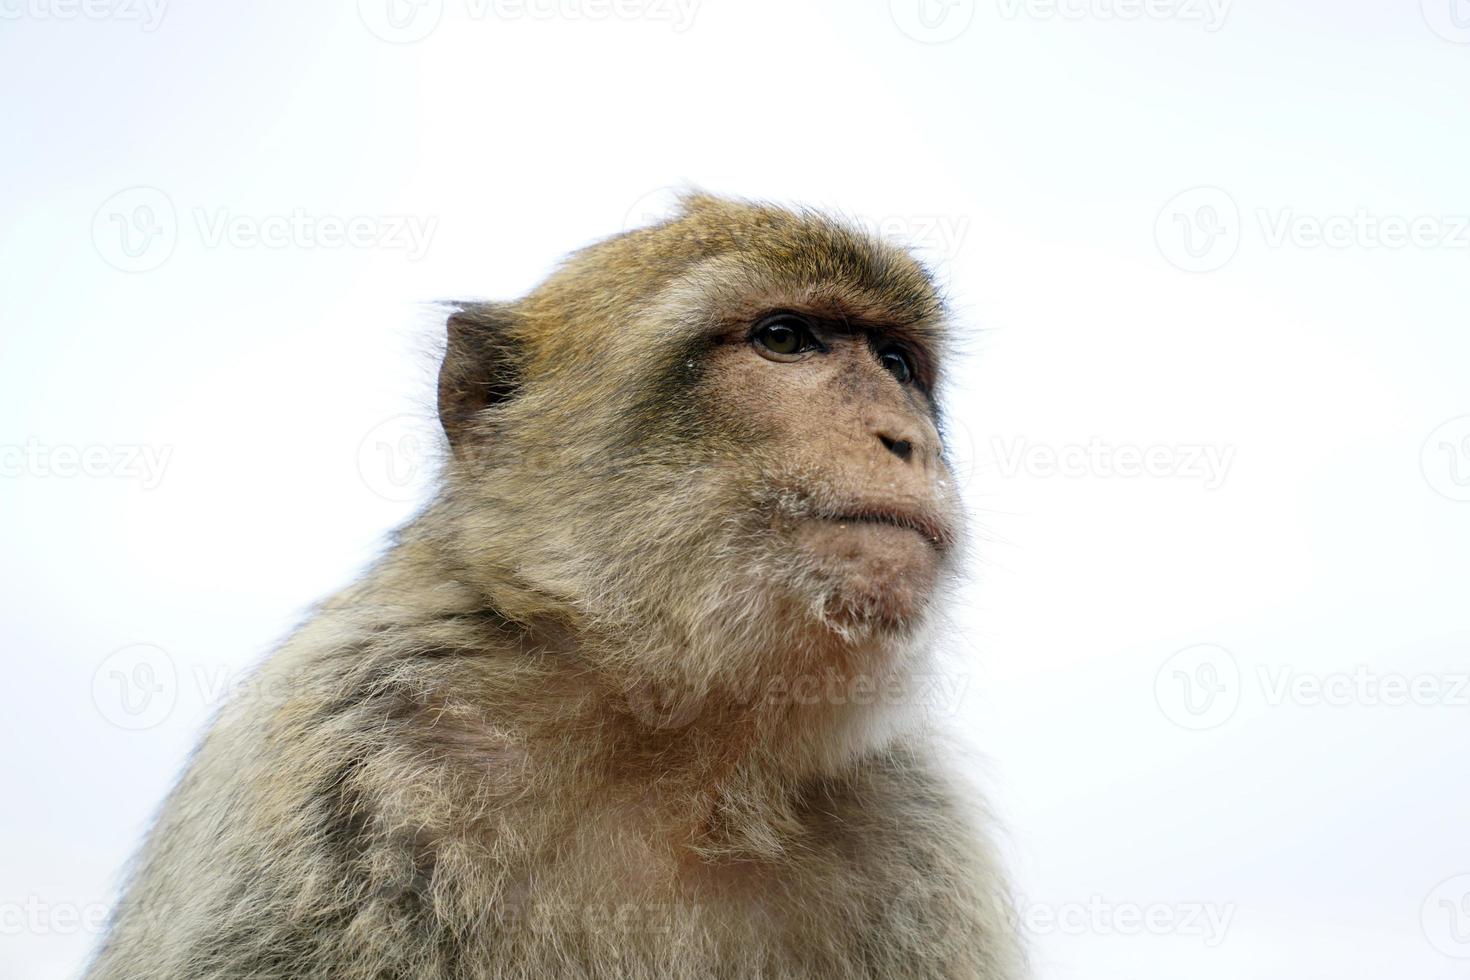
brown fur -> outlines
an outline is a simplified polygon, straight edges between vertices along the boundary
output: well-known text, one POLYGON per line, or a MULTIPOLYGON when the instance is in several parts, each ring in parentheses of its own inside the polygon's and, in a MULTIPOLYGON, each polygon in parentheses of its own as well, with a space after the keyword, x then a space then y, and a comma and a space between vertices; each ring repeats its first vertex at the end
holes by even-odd
POLYGON ((440 494, 365 579, 332 599, 261 668, 263 682, 223 710, 156 822, 93 967, 91 980, 622 978, 1016 978, 1020 969, 1005 891, 971 807, 936 762, 923 718, 850 696, 875 678, 902 687, 926 667, 934 605, 954 559, 954 501, 940 453, 934 399, 945 336, 942 306, 925 272, 903 253, 818 215, 695 196, 676 219, 590 247, 516 304, 465 304, 451 317, 439 404, 450 447, 440 494), (802 310, 846 336, 896 337, 914 350, 926 383, 902 389, 855 347, 790 371, 750 353, 749 323, 771 310, 802 310), (830 517, 895 508, 918 515, 933 550, 890 522, 849 526, 830 517), (886 451, 873 434, 914 443, 911 460, 886 451), (792 697, 796 681, 821 697, 792 697))

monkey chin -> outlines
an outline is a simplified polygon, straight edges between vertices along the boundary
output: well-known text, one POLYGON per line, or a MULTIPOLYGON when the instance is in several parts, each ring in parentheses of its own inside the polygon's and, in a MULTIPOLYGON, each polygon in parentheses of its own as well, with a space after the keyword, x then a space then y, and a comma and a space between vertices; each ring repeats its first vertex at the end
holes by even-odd
POLYGON ((797 541, 829 588, 824 614, 840 628, 876 627, 885 630, 903 630, 919 622, 934 593, 946 561, 940 547, 916 529, 876 520, 814 518, 802 521, 796 529, 797 541))

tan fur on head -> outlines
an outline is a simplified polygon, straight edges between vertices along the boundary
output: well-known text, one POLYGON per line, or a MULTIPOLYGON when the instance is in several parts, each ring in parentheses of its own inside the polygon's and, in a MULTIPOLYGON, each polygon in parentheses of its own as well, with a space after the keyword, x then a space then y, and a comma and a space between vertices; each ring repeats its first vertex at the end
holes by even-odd
POLYGON ((579 251, 530 295, 511 303, 461 304, 450 317, 438 405, 451 450, 440 494, 365 579, 331 600, 263 668, 261 690, 289 692, 279 699, 238 699, 223 711, 151 834, 90 977, 213 980, 503 978, 1018 977, 1019 963, 1005 889, 967 803, 936 762, 914 694, 932 644, 934 614, 961 547, 960 521, 939 438, 937 402, 945 344, 944 307, 925 271, 905 253, 821 215, 692 194, 674 218, 579 251))

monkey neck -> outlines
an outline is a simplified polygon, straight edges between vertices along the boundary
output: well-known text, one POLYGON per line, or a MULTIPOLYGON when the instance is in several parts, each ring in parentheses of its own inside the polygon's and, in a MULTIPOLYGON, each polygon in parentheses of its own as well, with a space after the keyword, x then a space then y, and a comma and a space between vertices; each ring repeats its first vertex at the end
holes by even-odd
MULTIPOLYGON (((491 581, 462 565, 444 544, 440 528, 411 525, 372 574, 337 603, 369 634, 401 638, 382 656, 409 655, 429 644, 455 669, 425 677, 425 683, 447 685, 441 699, 464 703, 464 717, 524 744, 529 754, 550 753, 578 774, 585 792, 650 799, 700 826, 731 796, 778 798, 800 784, 838 773, 891 739, 907 722, 900 709, 854 692, 853 681, 903 680, 902 657, 881 645, 855 652, 829 638, 769 652, 752 676, 715 672, 694 675, 678 669, 689 654, 676 639, 630 636, 589 625, 572 606, 498 573, 491 581)), ((486 738, 466 731, 461 748, 470 752, 486 738)))

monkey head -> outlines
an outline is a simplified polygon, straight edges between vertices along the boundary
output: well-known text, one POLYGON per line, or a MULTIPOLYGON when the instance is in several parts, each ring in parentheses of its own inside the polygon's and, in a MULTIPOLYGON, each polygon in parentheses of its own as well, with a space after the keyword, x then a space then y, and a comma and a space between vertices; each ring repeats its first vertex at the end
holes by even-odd
POLYGON ((924 269, 903 251, 824 216, 697 195, 669 222, 617 236, 577 253, 536 290, 513 304, 462 304, 450 318, 438 402, 451 451, 438 511, 446 515, 444 540, 465 575, 511 620, 556 619, 571 625, 594 668, 634 677, 669 676, 706 691, 801 672, 887 669, 920 644, 957 550, 960 521, 939 431, 937 396, 945 335, 943 304, 924 269))

